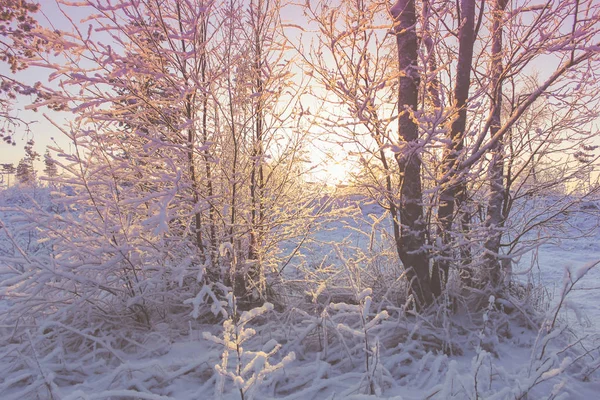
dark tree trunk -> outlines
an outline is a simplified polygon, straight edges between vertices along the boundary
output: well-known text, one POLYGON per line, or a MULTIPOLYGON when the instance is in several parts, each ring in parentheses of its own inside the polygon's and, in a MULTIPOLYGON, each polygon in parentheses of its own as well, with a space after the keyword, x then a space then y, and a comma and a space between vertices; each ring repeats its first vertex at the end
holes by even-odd
MULTIPOLYGON (((502 236, 503 214, 503 207, 505 191, 503 172, 504 166, 503 137, 500 137, 493 145, 490 150, 492 157, 488 172, 490 184, 490 196, 488 201, 487 214, 485 224, 489 236, 484 245, 486 250, 483 267, 487 276, 489 276, 491 285, 495 287, 500 284, 502 274, 498 255, 502 236)), ((499 132, 501 125, 502 95, 502 76, 503 68, 502 53, 503 47, 502 43, 503 35, 502 26, 507 0, 496 0, 494 4, 492 30, 491 86, 493 92, 492 115, 490 127, 490 134, 492 138, 499 132)))
POLYGON ((423 29, 422 40, 427 53, 427 71, 429 75, 426 83, 427 91, 431 102, 436 112, 441 111, 440 83, 436 75, 438 70, 437 59, 433 39, 431 36, 429 23, 430 15, 430 0, 425 0, 423 3, 422 13, 423 23, 423 29))
POLYGON ((263 74, 264 58, 262 45, 266 35, 263 30, 266 26, 267 22, 268 2, 266 11, 262 0, 255 3, 251 0, 251 25, 254 35, 253 51, 254 55, 254 92, 259 94, 254 102, 253 107, 254 128, 252 156, 252 163, 250 179, 251 215, 251 225, 249 231, 249 236, 248 260, 252 262, 248 275, 251 285, 259 290, 262 294, 263 290, 261 286, 264 280, 264 272, 261 265, 260 249, 263 244, 264 236, 264 170, 263 166, 264 160, 264 135, 265 127, 264 102, 263 98, 264 88, 263 74))
POLYGON ((210 258, 209 271, 210 276, 213 281, 220 279, 219 262, 218 258, 215 215, 216 213, 214 202, 213 176, 211 167, 212 159, 208 146, 209 143, 208 110, 209 85, 207 76, 208 62, 208 56, 206 46, 208 39, 208 10, 203 15, 200 25, 200 37, 202 48, 200 55, 200 75, 202 83, 202 91, 201 95, 202 101, 202 143, 205 149, 202 151, 205 173, 206 187, 206 196, 208 200, 209 210, 209 227, 208 234, 209 238, 208 253, 210 258))
POLYGON ((460 155, 463 150, 467 116, 467 102, 469 94, 471 67, 472 62, 475 30, 475 0, 462 0, 460 12, 461 17, 459 35, 459 50, 455 85, 454 90, 454 114, 450 130, 450 141, 444 153, 440 182, 438 217, 438 234, 441 239, 442 247, 437 258, 434 263, 432 274, 432 288, 435 296, 441 295, 448 278, 451 257, 452 233, 455 211, 467 198, 465 176, 457 167, 460 155))
MULTIPOLYGON (((204 264, 206 257, 202 234, 202 216, 199 207, 200 198, 198 180, 195 162, 195 149, 197 137, 195 123, 194 122, 188 130, 187 143, 188 169, 191 181, 194 216, 195 241, 198 249, 201 260, 204 264)), ((194 119, 194 114, 195 94, 187 94, 185 104, 185 116, 191 123, 194 119)), ((183 33, 183 28, 181 8, 179 3, 177 3, 177 15, 180 33, 183 33)), ((187 85, 188 79, 188 70, 186 62, 180 62, 181 71, 187 85)), ((181 51, 186 54, 187 48, 186 41, 181 39, 181 51)))
POLYGON ((414 114, 417 110, 418 102, 418 91, 420 79, 417 62, 417 53, 416 16, 414 0, 398 0, 390 10, 394 23, 394 29, 397 43, 399 76, 398 108, 399 112, 398 120, 399 140, 405 144, 404 150, 396 154, 401 180, 399 212, 401 227, 401 241, 397 244, 399 256, 405 268, 411 293, 420 308, 431 304, 433 299, 430 286, 429 265, 429 257, 425 249, 426 237, 422 200, 421 163, 419 145, 418 128, 414 114))

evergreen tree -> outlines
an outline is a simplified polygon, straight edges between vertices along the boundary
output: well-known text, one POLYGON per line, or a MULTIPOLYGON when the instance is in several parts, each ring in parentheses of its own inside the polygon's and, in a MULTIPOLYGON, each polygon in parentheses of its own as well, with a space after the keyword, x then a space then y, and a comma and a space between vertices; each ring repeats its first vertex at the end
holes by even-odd
POLYGON ((45 166, 44 173, 45 173, 47 177, 52 178, 57 176, 58 174, 58 169, 55 161, 50 154, 49 150, 46 150, 46 151, 44 155, 44 162, 45 166))
POLYGON ((7 187, 10 186, 10 176, 14 174, 15 174, 16 170, 13 164, 11 163, 4 163, 6 164, 2 164, 2 169, 1 174, 6 176, 7 178, 7 187))
POLYGON ((16 175, 17 181, 21 184, 32 184, 35 178, 35 173, 33 167, 33 160, 30 156, 26 156, 20 160, 16 169, 16 175))
POLYGON ((30 63, 35 60, 39 53, 44 51, 47 42, 40 34, 44 29, 40 27, 34 15, 40 10, 39 2, 28 0, 0 0, 0 62, 4 66, 0 72, 0 118, 2 118, 3 126, 0 130, 0 139, 9 144, 16 145, 14 138, 17 126, 24 125, 28 126, 32 121, 22 119, 13 109, 15 100, 19 95, 28 96, 36 96, 35 101, 42 101, 45 97, 39 82, 34 83, 19 79, 15 74, 28 68, 30 63))

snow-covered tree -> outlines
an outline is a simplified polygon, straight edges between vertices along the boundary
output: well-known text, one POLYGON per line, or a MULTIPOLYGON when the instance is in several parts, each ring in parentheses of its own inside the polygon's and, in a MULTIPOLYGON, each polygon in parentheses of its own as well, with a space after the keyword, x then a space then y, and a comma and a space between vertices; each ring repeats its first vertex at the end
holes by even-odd
POLYGON ((30 185, 34 183, 36 179, 36 172, 33 165, 34 161, 39 158, 39 154, 33 150, 34 141, 29 141, 25 147, 26 156, 21 159, 18 164, 16 168, 15 175, 18 182, 25 185, 30 185))
MULTIPOLYGON (((51 273, 41 263, 30 266, 37 272, 40 285, 50 284, 52 274, 75 273, 59 280, 63 292, 52 286, 41 289, 30 281, 22 286, 23 292, 45 291, 46 295, 67 298, 85 290, 86 303, 65 302, 64 315, 72 316, 83 308, 89 310, 88 322, 106 321, 115 327, 130 323, 144 328, 183 312, 196 317, 210 313, 231 289, 236 293, 240 310, 274 294, 269 285, 280 279, 280 271, 297 253, 297 246, 289 250, 280 245, 283 241, 299 246, 307 242, 307 225, 312 227, 314 193, 297 194, 301 182, 304 136, 293 119, 299 97, 284 46, 278 2, 253 2, 247 10, 238 1, 145 1, 107 6, 103 0, 86 2, 97 13, 87 21, 90 25, 89 35, 73 24, 73 32, 51 32, 44 37, 51 47, 64 50, 64 62, 60 65, 41 52, 38 64, 55 70, 61 85, 45 88, 48 98, 43 105, 73 111, 73 117, 63 129, 73 151, 53 147, 58 156, 52 164, 65 172, 52 180, 69 189, 52 197, 56 203, 77 209, 64 215, 50 213, 44 208, 32 210, 28 217, 36 220, 44 243, 48 243, 56 267, 51 273), (228 252, 219 251, 225 243, 228 252)), ((50 309, 32 308, 29 313, 48 313, 50 309)), ((68 323, 84 323, 75 319, 68 323)))
POLYGON ((6 164, 2 164, 2 172, 1 172, 6 181, 6 185, 10 187, 10 179, 11 175, 15 175, 16 169, 12 163, 4 163, 6 164))
POLYGON ((56 162, 52 157, 48 149, 44 154, 44 162, 45 166, 44 171, 47 177, 52 178, 56 177, 58 174, 58 168, 56 162))
POLYGON ((466 284, 501 291, 511 254, 519 249, 519 239, 538 223, 509 223, 512 207, 523 193, 513 182, 536 165, 562 165, 553 182, 558 183, 593 165, 595 158, 587 156, 585 166, 574 162, 580 149, 590 145, 594 134, 592 121, 597 117, 598 94, 592 82, 598 60, 596 35, 600 26, 596 2, 568 1, 543 5, 500 1, 490 3, 465 0, 451 6, 441 1, 396 1, 390 8, 375 1, 307 3, 308 23, 319 31, 314 46, 297 45, 310 73, 323 86, 312 93, 331 107, 319 116, 321 125, 330 128, 345 146, 352 145, 357 160, 363 167, 358 181, 390 212, 395 244, 415 299, 425 305, 442 294, 451 271, 458 271, 466 284), (532 130, 527 123, 540 108, 553 111, 532 130), (532 71, 533 62, 549 58, 555 61, 541 75, 532 71), (390 164, 391 157, 399 161, 397 168, 390 164))
POLYGON ((27 157, 23 157, 19 162, 16 169, 16 177, 17 181, 21 184, 29 184, 33 183, 34 179, 34 172, 32 160, 27 157))

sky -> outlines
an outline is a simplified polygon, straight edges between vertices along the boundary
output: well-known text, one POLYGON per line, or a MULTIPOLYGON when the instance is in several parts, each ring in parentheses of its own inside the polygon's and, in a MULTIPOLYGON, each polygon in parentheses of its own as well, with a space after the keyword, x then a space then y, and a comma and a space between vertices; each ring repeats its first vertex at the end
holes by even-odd
MULTIPOLYGON (((28 141, 33 139, 35 143, 34 150, 43 155, 47 146, 54 146, 58 144, 68 149, 69 142, 62 136, 60 131, 52 122, 62 125, 67 117, 68 113, 59 113, 45 109, 35 112, 24 108, 33 101, 35 97, 20 96, 14 105, 12 113, 22 119, 31 122, 29 127, 22 125, 16 128, 14 138, 17 145, 13 146, 4 143, 0 143, 0 163, 12 163, 16 166, 25 155, 24 147, 28 141)), ((42 26, 68 30, 69 24, 54 0, 44 0, 39 2, 42 7, 40 12, 34 15, 42 26)), ((38 81, 47 84, 47 78, 48 72, 39 67, 31 67, 14 75, 11 74, 9 68, 4 64, 0 63, 0 71, 4 74, 13 76, 17 79, 28 84, 32 84, 38 81)), ((70 13, 78 20, 88 13, 83 8, 71 8, 70 13)), ((43 169, 43 156, 35 165, 38 170, 43 169)))
MULTIPOLYGON (((47 146, 59 146, 68 151, 69 143, 52 122, 58 125, 63 125, 69 113, 60 113, 47 110, 36 112, 23 109, 33 99, 19 98, 15 106, 15 114, 25 120, 36 121, 30 125, 30 132, 23 126, 17 129, 15 136, 16 146, 0 143, 0 163, 12 163, 16 165, 25 154, 23 147, 31 139, 35 140, 34 150, 41 154, 45 152, 47 146)), ((325 146, 326 152, 314 151, 313 155, 316 162, 324 162, 326 165, 317 169, 317 175, 326 180, 333 180, 337 183, 345 179, 348 172, 348 165, 344 163, 345 156, 339 147, 320 143, 319 146, 325 146)), ((71 30, 70 24, 61 12, 54 0, 43 0, 42 5, 42 11, 36 16, 43 26, 66 30, 71 30)), ((30 84, 39 80, 46 82, 47 72, 38 68, 32 67, 17 74, 16 78, 30 84)), ((68 13, 75 22, 82 20, 90 12, 84 7, 68 7, 68 13)), ((556 66, 551 60, 547 62, 534 64, 533 67, 544 76, 556 66)), ((295 10, 287 9, 284 19, 292 23, 300 21, 303 17, 295 10)), ((43 169, 43 163, 41 158, 36 166, 39 170, 43 169)), ((4 65, 0 65, 0 71, 7 72, 8 68, 4 65)))
MULTIPOLYGON (((31 121, 30 126, 22 125, 16 128, 16 132, 14 136, 15 146, 0 143, 0 164, 9 163, 16 165, 25 155, 24 147, 30 140, 34 140, 34 150, 42 156, 46 150, 47 146, 58 147, 68 151, 70 147, 69 141, 55 125, 64 126, 66 122, 73 114, 67 112, 57 112, 46 109, 41 109, 37 112, 25 109, 27 105, 33 102, 34 97, 20 96, 13 107, 13 114, 26 121, 31 121)), ((341 162, 344 157, 339 156, 337 161, 332 159, 332 155, 339 151, 334 146, 326 145, 325 152, 313 150, 313 162, 318 166, 312 170, 312 174, 319 180, 330 181, 337 184, 344 180, 348 170, 341 162), (320 165, 327 162, 326 166, 320 165)), ((69 31, 73 29, 70 23, 54 0, 45 0, 40 2, 41 10, 35 16, 43 27, 69 31)), ((0 64, 0 70, 3 74, 10 75, 23 82, 33 84, 38 81, 51 86, 47 79, 48 71, 38 67, 32 67, 13 75, 5 64, 0 64)), ((68 7, 62 6, 62 8, 76 23, 81 21, 89 15, 91 10, 86 7, 68 7)), ((303 17, 295 10, 288 8, 281 13, 285 23, 294 23, 303 17)), ((36 170, 43 170, 43 156, 35 164, 36 170)), ((85 27, 89 23, 85 22, 81 25, 85 27)))

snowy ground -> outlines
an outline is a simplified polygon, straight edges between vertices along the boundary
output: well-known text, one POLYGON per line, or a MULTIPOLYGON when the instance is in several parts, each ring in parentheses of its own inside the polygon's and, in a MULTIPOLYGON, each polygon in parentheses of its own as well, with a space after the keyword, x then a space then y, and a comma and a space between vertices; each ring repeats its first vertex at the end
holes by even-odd
MULTIPOLYGON (((575 216, 569 221, 572 225, 572 230, 565 233, 564 238, 551 243, 543 244, 537 251, 533 251, 520 258, 515 268, 515 273, 531 271, 531 276, 519 275, 520 280, 528 279, 545 287, 550 297, 555 298, 560 291, 566 270, 574 271, 596 261, 600 260, 600 229, 597 215, 580 214, 575 216), (577 237, 582 232, 590 232, 590 236, 583 238, 577 237)), ((600 265, 590 270, 569 296, 569 301, 563 315, 568 323, 578 327, 579 332, 583 334, 600 334, 600 265)))
MULTIPOLYGON (((314 310, 293 307, 285 312, 262 310, 266 314, 254 316, 247 325, 257 331, 244 345, 247 352, 243 361, 247 367, 252 358, 255 363, 242 381, 215 373, 215 365, 222 365, 224 347, 217 342, 223 337, 224 326, 193 320, 187 325, 158 324, 151 335, 144 337, 138 352, 134 353, 113 349, 117 362, 91 356, 76 360, 60 354, 62 349, 24 364, 29 368, 14 369, 10 366, 22 356, 7 349, 0 359, 0 399, 187 399, 240 399, 239 387, 247 388, 245 399, 354 399, 379 398, 402 399, 536 398, 596 399, 600 390, 600 376, 596 370, 600 353, 592 349, 600 344, 594 335, 600 334, 600 271, 599 267, 590 271, 570 295, 561 319, 561 335, 528 329, 523 319, 509 318, 492 308, 481 320, 467 315, 449 317, 443 313, 430 319, 401 316, 390 307, 387 320, 379 308, 365 314, 353 305, 314 310), (365 335, 361 332, 360 315, 367 315, 367 321, 376 320, 367 332, 369 353, 365 352, 365 335), (252 381, 252 370, 266 372, 261 380, 252 381), (591 351, 572 366, 569 362, 587 350, 591 351), (480 327, 469 333, 460 326, 480 327), (218 339, 207 340, 206 332, 218 339), (264 354, 272 354, 265 365, 264 354), (371 389, 377 394, 365 395, 371 389), (436 329, 443 331, 437 338, 436 329)), ((522 256, 514 270, 522 281, 545 285, 550 311, 559 299, 566 268, 575 272, 583 266, 600 259, 600 234, 596 219, 577 214, 570 221, 573 227, 592 232, 591 236, 584 238, 569 237, 543 245, 534 253, 522 256)), ((359 214, 365 219, 358 224, 349 219, 329 223, 310 249, 299 255, 298 260, 314 267, 324 264, 341 265, 340 257, 353 257, 352 251, 344 255, 334 252, 334 243, 343 243, 341 247, 365 249, 384 235, 386 221, 375 223, 382 214, 379 206, 362 204, 359 214), (374 224, 377 228, 373 236, 366 234, 374 224)), ((3 297, 0 301, 0 311, 10 312, 11 301, 3 297)), ((288 274, 294 276, 299 265, 291 264, 288 274)), ((236 357, 228 357, 231 369, 236 357)))

